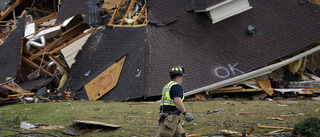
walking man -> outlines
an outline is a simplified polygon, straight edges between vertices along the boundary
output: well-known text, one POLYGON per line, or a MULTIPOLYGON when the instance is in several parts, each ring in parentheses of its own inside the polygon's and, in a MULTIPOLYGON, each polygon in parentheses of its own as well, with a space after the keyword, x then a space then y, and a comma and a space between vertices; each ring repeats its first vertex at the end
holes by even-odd
POLYGON ((172 68, 169 73, 171 78, 171 81, 163 88, 161 101, 160 112, 160 116, 159 120, 160 128, 156 136, 157 137, 186 137, 185 132, 180 122, 180 121, 179 117, 181 113, 183 114, 186 121, 189 122, 193 120, 194 119, 192 115, 186 111, 185 107, 183 103, 184 98, 183 94, 183 90, 180 84, 182 83, 183 78, 185 74, 184 68, 179 66, 175 66, 177 67, 172 68))

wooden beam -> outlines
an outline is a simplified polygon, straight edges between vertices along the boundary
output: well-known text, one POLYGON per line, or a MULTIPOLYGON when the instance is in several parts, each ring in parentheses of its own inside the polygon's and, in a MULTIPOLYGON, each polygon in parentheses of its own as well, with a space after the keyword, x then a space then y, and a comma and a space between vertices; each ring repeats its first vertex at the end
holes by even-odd
POLYGON ((79 29, 75 29, 69 32, 62 37, 59 38, 52 42, 47 45, 42 49, 29 58, 31 61, 41 56, 44 51, 47 52, 48 52, 55 48, 59 45, 63 43, 65 41, 69 39, 70 39, 76 35, 77 35, 86 29, 87 29, 89 28, 85 25, 81 25, 81 26, 77 28, 79 29))
MULTIPOLYGON (((24 48, 23 47, 23 52, 29 55, 30 56, 34 55, 34 54, 24 48)), ((47 65, 49 65, 49 63, 45 60, 43 60, 43 63, 47 65)), ((41 58, 37 57, 39 58, 35 58, 39 61, 41 61, 41 58)))
POLYGON ((248 81, 243 81, 236 84, 257 84, 256 81, 252 80, 248 81))
POLYGON ((20 94, 8 95, 7 98, 18 98, 18 97, 23 95, 28 97, 33 96, 36 94, 34 93, 24 93, 20 94))
POLYGON ((9 94, 1 90, 0 89, 0 94, 3 95, 8 96, 9 94))
POLYGON ((305 91, 312 90, 316 90, 320 89, 320 87, 316 87, 314 88, 310 88, 304 89, 305 91))
POLYGON ((242 112, 238 114, 241 115, 246 115, 257 114, 261 114, 261 112, 242 112))
POLYGON ((119 8, 122 3, 123 0, 119 0, 121 1, 118 3, 117 7, 112 16, 112 17, 109 22, 108 25, 113 25, 114 21, 114 19, 117 17, 115 17, 120 8, 119 8))
POLYGON ((262 125, 257 127, 262 128, 276 129, 280 129, 289 130, 293 130, 294 128, 285 127, 281 127, 269 126, 264 126, 262 125))
POLYGON ((92 28, 88 31, 79 35, 66 43, 65 43, 58 47, 52 50, 49 54, 51 55, 59 51, 63 48, 67 46, 77 40, 90 33, 95 29, 91 27, 92 28))
POLYGON ((303 74, 305 70, 307 60, 307 56, 305 56, 304 59, 303 66, 302 67, 301 74, 303 74))
POLYGON ((57 12, 57 7, 56 0, 53 0, 53 8, 54 12, 57 12))
POLYGON ((37 25, 40 24, 49 20, 57 17, 58 12, 53 13, 51 14, 36 20, 33 22, 37 25))
POLYGON ((23 56, 22 55, 22 60, 33 68, 35 69, 39 69, 40 67, 40 71, 52 77, 54 75, 45 69, 41 67, 35 63, 23 56))
POLYGON ((0 21, 2 21, 6 16, 7 18, 7 15, 11 13, 22 1, 23 3, 23 0, 17 0, 16 2, 9 7, 1 14, 0 21))
POLYGON ((19 93, 25 93, 23 92, 20 90, 19 90, 7 85, 1 85, 4 87, 14 92, 19 93))
POLYGON ((59 35, 62 36, 63 36, 67 34, 77 28, 83 24, 83 22, 79 22, 79 23, 69 29, 61 34, 59 35))
POLYGON ((27 7, 24 9, 28 10, 37 11, 39 12, 51 14, 55 12, 43 10, 32 8, 27 7))
MULTIPOLYGON (((141 10, 137 18, 133 24, 133 25, 137 25, 139 22, 139 18, 141 18, 145 11, 145 5, 146 5, 145 3, 141 10)), ((144 22, 143 20, 142 24, 144 22)))
POLYGON ((124 24, 124 20, 128 15, 132 9, 133 5, 134 5, 136 0, 131 0, 131 2, 124 16, 123 17, 121 22, 120 25, 123 25, 124 24))
POLYGON ((31 110, 33 108, 29 108, 21 110, 5 113, 4 114, 4 115, 9 114, 11 114, 24 111, 31 110))

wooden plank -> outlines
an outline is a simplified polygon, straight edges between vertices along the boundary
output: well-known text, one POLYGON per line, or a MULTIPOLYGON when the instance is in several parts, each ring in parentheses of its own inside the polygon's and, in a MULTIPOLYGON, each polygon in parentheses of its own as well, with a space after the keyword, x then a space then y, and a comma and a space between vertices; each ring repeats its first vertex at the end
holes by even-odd
POLYGON ((20 94, 8 95, 7 98, 18 98, 18 97, 23 95, 26 96, 31 97, 29 96, 33 96, 36 94, 34 93, 24 93, 20 94))
POLYGON ((297 92, 298 94, 303 95, 313 95, 314 93, 310 91, 303 91, 301 92, 297 92))
POLYGON ((272 96, 274 92, 273 91, 273 87, 272 89, 270 80, 260 81, 256 78, 255 79, 257 84, 267 93, 268 93, 268 95, 272 96))
POLYGON ((283 120, 285 119, 272 117, 267 117, 267 119, 276 120, 284 121, 283 120))
POLYGON ((24 1, 22 0, 17 0, 16 2, 9 7, 1 14, 0 21, 1 21, 9 14, 22 2, 24 1))
POLYGON ((84 86, 89 99, 90 100, 96 100, 98 99, 107 93, 116 86, 122 69, 126 56, 125 56, 120 59, 120 60, 116 62, 88 83, 84 86))
POLYGON ((143 24, 146 24, 147 26, 148 22, 148 18, 147 14, 148 16, 147 8, 145 8, 145 20, 143 24))
POLYGON ((10 95, 9 94, 1 90, 0 89, 0 94, 6 96, 10 95))
POLYGON ((235 87, 229 87, 217 89, 214 91, 224 91, 237 90, 242 90, 242 86, 239 86, 235 87))
POLYGON ((29 10, 35 11, 39 12, 51 14, 55 12, 52 11, 49 11, 38 9, 27 7, 24 9, 29 10))
POLYGON ((252 80, 248 81, 243 81, 236 84, 257 84, 255 80, 252 80))
POLYGON ((211 94, 224 93, 232 93, 247 92, 251 92, 264 91, 261 89, 238 89, 240 90, 236 90, 222 91, 216 91, 215 90, 213 91, 208 92, 211 94))
POLYGON ((261 114, 261 112, 242 112, 238 114, 241 115, 246 115, 257 114, 261 114))
POLYGON ((316 90, 320 89, 320 87, 316 87, 314 88, 310 88, 304 89, 305 91, 312 90, 316 90))
POLYGON ((295 128, 284 127, 280 127, 268 126, 264 126, 262 125, 257 127, 262 128, 276 129, 281 129, 288 130, 292 130, 295 128))
MULTIPOLYGON (((107 12, 111 14, 110 10, 115 9, 117 8, 117 3, 119 6, 118 2, 121 0, 104 0, 104 5, 103 3, 102 8, 104 8, 108 11, 107 12)), ((112 11, 114 12, 116 10, 112 11)))
POLYGON ((36 20, 33 22, 37 25, 40 24, 49 20, 52 19, 56 18, 58 14, 58 12, 53 13, 51 14, 36 20))
POLYGON ((22 93, 23 92, 19 91, 18 90, 7 85, 1 85, 4 87, 14 92, 18 93, 22 93))
POLYGON ((119 8, 123 1, 124 0, 120 0, 120 2, 119 2, 115 11, 112 16, 112 17, 109 22, 108 25, 113 25, 114 21, 114 19, 117 17, 114 17, 118 14, 116 13, 120 11, 118 10, 121 8, 119 8))
POLYGON ((0 109, 0 111, 4 110, 13 109, 11 108, 4 108, 0 109))
POLYGON ((134 25, 136 25, 140 22, 138 21, 140 17, 141 18, 145 11, 145 5, 146 5, 145 3, 141 10, 137 18, 133 24, 134 25))
POLYGON ((307 60, 307 56, 305 56, 304 59, 303 66, 302 67, 301 74, 303 74, 305 70, 307 60))
POLYGON ((186 137, 202 137, 202 134, 193 134, 191 135, 186 135, 186 137))
POLYGON ((6 113, 4 113, 4 115, 11 114, 19 112, 28 111, 26 110, 31 110, 33 108, 28 108, 26 109, 20 110, 6 113))
MULTIPOLYGON (((23 47, 23 52, 29 55, 30 56, 32 56, 34 54, 32 53, 24 48, 23 47)), ((43 60, 43 63, 47 65, 49 65, 49 63, 47 61, 43 60)), ((41 58, 37 57, 39 58, 35 58, 39 61, 41 61, 41 58)), ((21 53, 21 55, 22 55, 22 54, 21 53)))
MULTIPOLYGON (((226 130, 220 130, 218 131, 222 134, 226 134, 235 136, 239 137, 243 137, 242 133, 234 131, 226 130)), ((247 134, 244 136, 249 137, 255 137, 247 134)))
POLYGON ((35 69, 39 69, 39 67, 40 67, 40 71, 52 77, 53 75, 53 74, 46 70, 35 63, 26 58, 27 57, 22 56, 22 60, 33 68, 35 69))
POLYGON ((123 17, 121 22, 120 25, 123 25, 124 23, 124 19, 127 18, 128 15, 132 9, 133 5, 134 5, 136 0, 131 0, 131 1, 130 5, 129 5, 127 10, 124 16, 123 17))

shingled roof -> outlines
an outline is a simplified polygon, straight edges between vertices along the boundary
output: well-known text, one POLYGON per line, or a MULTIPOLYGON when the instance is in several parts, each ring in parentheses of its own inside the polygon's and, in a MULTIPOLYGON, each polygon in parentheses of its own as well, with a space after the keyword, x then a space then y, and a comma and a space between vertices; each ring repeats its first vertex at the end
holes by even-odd
POLYGON ((17 22, 17 27, 10 33, 10 37, 6 38, 5 42, 0 46, 0 63, 1 61, 0 70, 0 83, 3 83, 7 81, 6 78, 8 77, 15 78, 18 72, 19 66, 20 66, 21 46, 21 41, 18 40, 22 37, 24 37, 24 24, 25 16, 22 16, 24 17, 18 19, 17 22))
MULTIPOLYGON (((296 1, 287 0, 277 1, 263 1, 249 0, 250 4, 253 8, 247 11, 213 24, 209 17, 204 13, 196 13, 192 11, 195 6, 191 5, 194 1, 177 0, 173 1, 169 0, 155 1, 147 1, 149 13, 149 23, 147 27, 128 27, 100 30, 91 36, 83 48, 78 54, 76 58, 76 64, 72 66, 70 71, 71 81, 71 91, 78 95, 82 95, 86 93, 82 90, 78 88, 85 79, 84 73, 89 70, 94 73, 108 63, 116 61, 124 54, 128 55, 117 86, 100 99, 122 101, 128 99, 135 99, 141 97, 156 97, 160 96, 163 86, 169 81, 168 70, 177 65, 184 66, 187 74, 182 85, 185 91, 189 91, 195 89, 232 78, 249 72, 264 66, 264 65, 283 57, 308 46, 318 41, 320 33, 317 28, 320 24, 319 11, 320 7, 313 4, 305 4, 301 5, 296 1), (254 26, 259 32, 255 35, 251 35, 247 34, 248 24, 254 26), (139 71, 141 75, 137 77, 139 71)), ((63 3, 62 11, 74 7, 73 3, 63 3)))

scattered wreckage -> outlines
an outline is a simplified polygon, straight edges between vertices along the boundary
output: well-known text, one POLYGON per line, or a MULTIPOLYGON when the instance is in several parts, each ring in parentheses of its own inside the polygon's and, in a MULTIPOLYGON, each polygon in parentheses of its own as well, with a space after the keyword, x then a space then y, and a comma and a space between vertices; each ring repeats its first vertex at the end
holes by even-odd
MULTIPOLYGON (((76 62, 75 58, 90 36, 98 30, 108 27, 133 27, 146 26, 148 23, 148 11, 146 7, 147 0, 119 0, 87 1, 89 15, 79 14, 75 15, 60 23, 56 23, 56 18, 58 14, 58 10, 61 5, 61 0, 58 4, 53 1, 48 9, 43 8, 47 1, 39 1, 35 3, 25 5, 26 1, 18 0, 10 3, 6 10, 1 12, 0 23, 2 24, 0 27, 1 33, 0 38, 1 46, 8 46, 8 42, 15 42, 16 51, 20 51, 19 58, 14 58, 14 61, 19 62, 19 66, 14 66, 19 70, 13 78, 11 74, 0 85, 1 105, 5 104, 23 102, 59 101, 75 99, 69 90, 68 92, 69 80, 68 76, 71 66, 76 62), (105 18, 109 18, 106 26, 98 26, 107 19, 105 18), (102 5, 97 10, 96 5, 102 5)), ((220 82, 204 87, 189 91, 185 95, 189 97, 194 95, 197 100, 212 100, 221 98, 228 99, 229 97, 259 99, 265 99, 268 97, 283 97, 288 98, 301 96, 316 97, 320 90, 320 76, 318 65, 319 53, 318 42, 306 49, 303 49, 283 58, 264 67, 246 74, 233 78, 229 80, 220 82), (309 50, 313 52, 303 52, 309 50)), ((83 84, 89 100, 97 100, 116 86, 126 55, 112 64, 107 65, 93 75, 90 74, 90 70, 85 74, 92 77, 83 84), (109 86, 103 90, 95 89, 96 84, 106 84, 109 86), (115 77, 112 81, 105 81, 96 78, 101 77, 105 78, 106 76, 115 77)))

